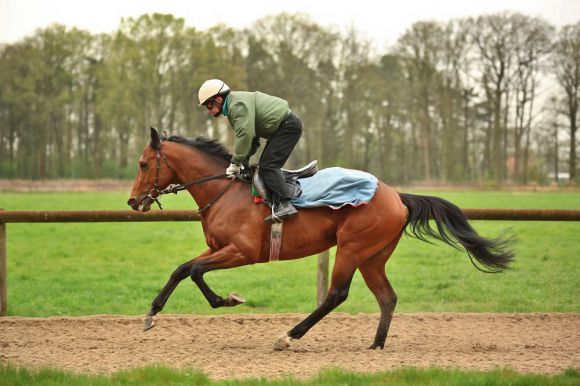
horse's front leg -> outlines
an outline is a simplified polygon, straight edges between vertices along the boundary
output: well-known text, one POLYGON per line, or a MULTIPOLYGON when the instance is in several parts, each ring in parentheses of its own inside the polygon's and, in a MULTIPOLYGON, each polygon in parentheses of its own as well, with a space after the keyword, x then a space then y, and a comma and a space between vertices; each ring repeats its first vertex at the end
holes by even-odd
POLYGON ((186 278, 191 275, 191 270, 194 263, 197 259, 210 255, 214 252, 210 248, 199 256, 179 266, 171 275, 169 280, 152 302, 150 310, 146 316, 144 322, 144 332, 155 326, 155 322, 154 319, 155 315, 163 309, 167 301, 179 283, 186 278))
POLYGON ((203 280, 203 274, 212 270, 230 268, 246 265, 253 262, 249 259, 245 258, 236 247, 231 245, 217 251, 208 250, 198 257, 179 266, 172 274, 169 280, 161 291, 153 301, 151 308, 144 321, 144 332, 155 326, 155 315, 162 310, 170 296, 180 282, 187 277, 191 275, 192 280, 197 284, 212 307, 233 306, 246 302, 239 294, 232 293, 225 299, 215 294, 203 280))
POLYGON ((208 302, 212 308, 225 307, 232 307, 244 303, 245 299, 238 294, 234 293, 230 293, 228 297, 224 298, 218 295, 208 286, 203 277, 204 274, 210 271, 238 267, 253 263, 253 261, 242 254, 236 246, 230 244, 224 248, 220 249, 209 255, 201 257, 195 260, 191 269, 191 279, 196 283, 208 302))

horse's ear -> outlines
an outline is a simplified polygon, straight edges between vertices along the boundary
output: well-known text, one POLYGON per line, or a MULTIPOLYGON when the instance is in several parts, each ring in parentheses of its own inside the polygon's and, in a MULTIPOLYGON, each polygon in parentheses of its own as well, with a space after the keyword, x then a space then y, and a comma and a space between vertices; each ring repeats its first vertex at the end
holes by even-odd
POLYGON ((168 139, 168 132, 166 130, 162 130, 161 132, 161 136, 160 137, 161 141, 164 141, 168 139))
POLYGON ((161 145, 159 134, 155 128, 151 127, 151 139, 150 146, 155 149, 160 149, 161 145))

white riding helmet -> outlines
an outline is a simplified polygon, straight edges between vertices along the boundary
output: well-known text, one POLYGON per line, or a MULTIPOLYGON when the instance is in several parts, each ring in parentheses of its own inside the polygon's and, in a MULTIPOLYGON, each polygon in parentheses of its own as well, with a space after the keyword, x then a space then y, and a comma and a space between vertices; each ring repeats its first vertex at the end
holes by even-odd
POLYGON ((201 86, 198 93, 199 103, 198 107, 206 103, 210 99, 218 95, 227 94, 230 90, 229 86, 224 82, 218 79, 211 79, 204 82, 201 86))

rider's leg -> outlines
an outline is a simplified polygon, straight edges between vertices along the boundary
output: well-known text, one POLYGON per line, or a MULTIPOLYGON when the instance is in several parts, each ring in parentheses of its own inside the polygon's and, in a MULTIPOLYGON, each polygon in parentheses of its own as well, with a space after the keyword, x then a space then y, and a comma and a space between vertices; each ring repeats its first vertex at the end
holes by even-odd
POLYGON ((291 112, 288 117, 281 123, 279 128, 268 141, 263 151, 259 161, 260 171, 265 183, 270 191, 272 197, 272 201, 276 206, 276 215, 286 217, 297 212, 289 201, 294 196, 295 188, 285 182, 281 169, 288 159, 301 136, 303 127, 302 121, 291 112))

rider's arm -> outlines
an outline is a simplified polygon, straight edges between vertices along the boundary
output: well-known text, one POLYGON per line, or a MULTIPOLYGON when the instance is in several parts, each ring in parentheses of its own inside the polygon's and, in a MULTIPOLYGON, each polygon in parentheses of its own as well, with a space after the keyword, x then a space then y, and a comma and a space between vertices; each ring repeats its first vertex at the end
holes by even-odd
POLYGON ((256 136, 255 131, 255 109, 250 109, 243 103, 239 102, 232 105, 229 112, 233 126, 235 139, 232 163, 240 164, 249 157, 252 147, 252 142, 256 136))

